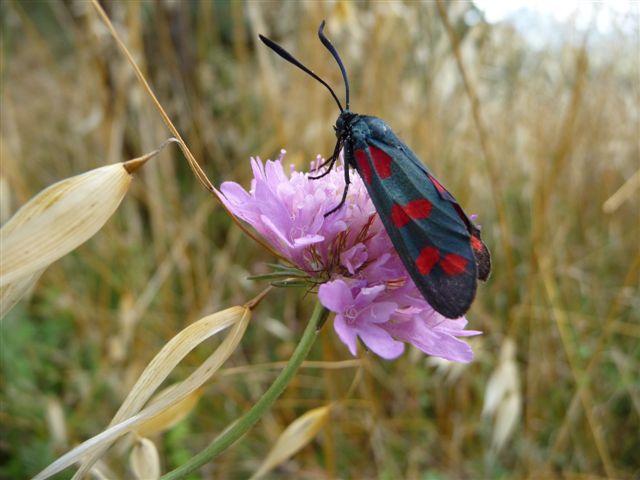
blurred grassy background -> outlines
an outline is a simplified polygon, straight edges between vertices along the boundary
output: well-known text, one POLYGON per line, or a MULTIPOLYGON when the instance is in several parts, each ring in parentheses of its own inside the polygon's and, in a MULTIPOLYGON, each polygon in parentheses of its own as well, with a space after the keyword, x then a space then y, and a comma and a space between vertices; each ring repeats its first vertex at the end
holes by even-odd
MULTIPOLYGON (((289 161, 302 168, 319 153, 329 154, 335 141, 331 127, 338 113, 327 91, 256 42, 258 31, 280 42, 342 93, 339 71, 314 34, 322 18, 328 19, 327 32, 343 57, 351 78, 353 110, 383 117, 483 225, 483 236, 493 253, 494 272, 468 315, 471 328, 484 330, 482 338, 472 340, 478 360, 462 369, 440 366, 414 351, 391 363, 364 355, 365 374, 354 393, 313 444, 271 477, 334 478, 630 478, 640 476, 639 275, 640 210, 637 191, 602 206, 639 169, 640 95, 638 15, 620 16, 606 35, 566 23, 535 46, 510 24, 488 24, 470 1, 446 4, 449 32, 435 2, 110 2, 105 8, 189 146, 215 185, 230 179, 248 186, 251 154, 273 159, 284 146, 289 161), (496 426, 481 414, 488 380, 500 365, 500 350, 507 337, 514 340, 522 413, 506 447, 498 452, 490 447, 496 426)), ((263 287, 245 279, 274 258, 244 236, 194 178, 179 150, 170 147, 142 170, 116 215, 97 236, 48 270, 35 289, 2 323, 0 478, 30 477, 72 446, 103 429, 149 359, 181 328, 207 313, 248 300, 263 287)), ((41 2, 2 1, 1 130, 2 221, 47 184, 104 164, 136 157, 158 145, 170 135, 89 1, 41 2)), ((300 289, 273 291, 258 311, 229 367, 247 365, 242 373, 221 375, 208 386, 193 415, 157 440, 165 470, 180 465, 256 401, 278 372, 267 364, 288 359, 314 301, 300 289)), ((271 412, 243 440, 202 471, 206 478, 246 478, 254 470, 284 427, 305 410, 343 397, 353 379, 356 369, 304 368, 271 412)), ((334 361, 351 358, 328 325, 311 355, 313 360, 334 361)), ((212 350, 201 346, 171 378, 181 379, 212 350)), ((107 460, 117 475, 128 475, 123 454, 115 449, 107 460)))

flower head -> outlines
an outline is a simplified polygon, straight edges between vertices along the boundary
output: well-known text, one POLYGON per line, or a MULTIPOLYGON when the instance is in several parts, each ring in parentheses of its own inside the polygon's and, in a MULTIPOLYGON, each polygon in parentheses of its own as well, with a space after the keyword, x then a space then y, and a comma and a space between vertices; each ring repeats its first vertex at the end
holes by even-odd
MULTIPOLYGON (((409 343, 428 354, 459 362, 470 362, 474 356, 471 347, 456 337, 476 335, 481 332, 465 330, 466 319, 447 319, 434 310, 421 295, 405 268, 382 224, 360 177, 353 174, 345 205, 330 216, 323 216, 339 203, 344 189, 344 164, 338 165, 328 174, 319 179, 312 179, 305 173, 296 171, 292 165, 289 176, 285 174, 282 163, 285 153, 284 149, 277 160, 264 163, 258 158, 251 160, 254 178, 248 192, 236 183, 226 182, 221 185, 221 199, 232 213, 249 224, 271 244, 276 251, 321 284, 318 291, 319 300, 328 309, 336 313, 334 328, 339 337, 352 353, 357 354, 357 337, 373 352, 384 358, 391 359, 403 354, 405 343, 409 343)), ((315 162, 323 162, 319 156, 315 162)))

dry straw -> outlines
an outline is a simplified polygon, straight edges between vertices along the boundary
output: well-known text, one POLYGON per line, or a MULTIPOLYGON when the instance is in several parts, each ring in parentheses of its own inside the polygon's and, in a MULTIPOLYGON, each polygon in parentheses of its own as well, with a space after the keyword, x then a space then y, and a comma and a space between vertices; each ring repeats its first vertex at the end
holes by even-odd
POLYGON ((132 178, 131 174, 159 152, 165 145, 176 139, 170 139, 157 149, 139 158, 126 162, 104 166, 58 182, 45 189, 24 205, 0 230, 0 301, 3 317, 32 286, 47 267, 85 242, 101 229, 118 207, 129 188, 132 178))
POLYGON ((326 423, 333 405, 328 405, 313 409, 307 412, 290 424, 282 433, 260 467, 251 478, 253 480, 263 477, 273 469, 282 464, 309 443, 326 423))
POLYGON ((132 431, 157 431, 169 426, 177 421, 190 410, 189 406, 193 395, 198 395, 199 390, 223 364, 235 349, 243 336, 251 316, 251 310, 262 296, 243 307, 236 306, 205 317, 188 326, 169 341, 154 358, 145 369, 114 417, 109 427, 99 434, 91 438, 61 457, 36 476, 35 480, 47 478, 82 460, 81 468, 75 473, 74 478, 82 478, 86 474, 105 451, 119 438, 132 431), (185 380, 167 390, 145 408, 142 408, 162 383, 184 357, 204 341, 230 326, 231 330, 216 350, 185 380))
POLYGON ((492 447, 495 452, 499 452, 516 429, 520 417, 522 406, 522 397, 518 369, 515 359, 516 355, 516 343, 511 339, 507 338, 503 343, 500 356, 500 362, 489 379, 485 392, 483 411, 483 416, 493 417, 494 421, 492 440, 492 447))
MULTIPOLYGON (((141 437, 149 437, 153 435, 167 430, 174 426, 187 416, 193 409, 196 405, 202 394, 204 389, 201 387, 185 396, 171 405, 162 412, 139 425, 134 431, 141 437)), ((170 386, 163 390, 149 402, 152 405, 161 402, 175 394, 176 389, 180 387, 179 383, 170 386)))
POLYGON ((160 458, 155 444, 150 440, 146 438, 139 438, 133 448, 130 457, 130 463, 131 469, 136 479, 145 480, 157 480, 160 476, 160 458))

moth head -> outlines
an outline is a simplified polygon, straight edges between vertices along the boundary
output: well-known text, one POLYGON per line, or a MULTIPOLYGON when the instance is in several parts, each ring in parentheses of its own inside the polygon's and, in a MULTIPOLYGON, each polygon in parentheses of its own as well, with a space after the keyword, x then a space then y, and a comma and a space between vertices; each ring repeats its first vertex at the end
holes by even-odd
POLYGON ((343 110, 340 114, 337 119, 335 124, 334 129, 338 138, 342 138, 348 134, 350 128, 354 121, 359 115, 348 110, 343 110))

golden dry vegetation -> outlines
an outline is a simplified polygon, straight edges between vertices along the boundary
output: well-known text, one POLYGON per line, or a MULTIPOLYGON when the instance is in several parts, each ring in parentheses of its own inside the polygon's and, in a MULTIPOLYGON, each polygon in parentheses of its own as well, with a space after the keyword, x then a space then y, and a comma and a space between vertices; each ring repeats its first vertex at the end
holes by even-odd
MULTIPOLYGON (((331 127, 338 113, 326 90, 259 44, 256 33, 264 33, 285 46, 342 92, 340 71, 314 35, 322 18, 350 73, 353 110, 383 117, 483 225, 483 236, 493 252, 494 270, 468 315, 471 327, 485 333, 472 341, 477 359, 466 367, 443 364, 412 350, 392 363, 364 353, 356 363, 327 323, 308 360, 273 409, 239 442, 201 470, 202 478, 246 478, 256 471, 285 427, 307 411, 341 400, 311 443, 271 473, 269 478, 401 478, 431 480, 466 478, 630 478, 640 476, 640 294, 640 188, 640 42, 638 9, 619 15, 607 33, 560 24, 536 46, 509 24, 486 24, 471 2, 160 2, 109 2, 104 8, 192 153, 215 185, 229 179, 248 186, 250 155, 271 158, 286 147, 287 160, 302 168, 319 153, 329 154, 335 141, 331 127), (508 392, 491 414, 483 414, 490 385, 508 392)), ((180 329, 210 313, 247 302, 266 286, 246 279, 275 259, 245 235, 193 175, 179 148, 170 146, 138 172, 118 211, 96 236, 47 270, 30 295, 2 320, 0 478, 27 478, 77 444, 104 430, 147 363, 180 329)), ((1 221, 50 183, 91 169, 143 155, 172 135, 91 3, 82 1, 2 2, 1 221)), ((238 348, 217 376, 206 384, 190 415, 154 439, 164 472, 181 465, 258 400, 290 355, 311 312, 314 297, 303 288, 273 289, 255 312, 238 348)), ((182 380, 212 352, 217 340, 208 341, 191 353, 169 378, 182 380)), ((132 476, 127 445, 111 449, 103 460, 116 477, 132 476)))

